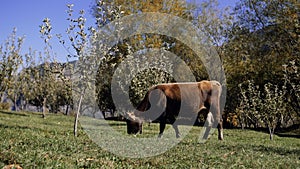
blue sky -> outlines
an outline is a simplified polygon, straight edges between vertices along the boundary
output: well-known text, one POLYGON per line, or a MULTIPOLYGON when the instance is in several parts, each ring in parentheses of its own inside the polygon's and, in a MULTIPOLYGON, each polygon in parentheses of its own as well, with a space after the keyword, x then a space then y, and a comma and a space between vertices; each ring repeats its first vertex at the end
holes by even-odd
MULTIPOLYGON (((30 47, 34 50, 39 51, 43 51, 44 45, 43 41, 40 36, 39 29, 39 25, 41 25, 44 18, 50 18, 53 27, 52 34, 65 34, 65 31, 68 26, 67 16, 66 11, 67 9, 66 4, 74 4, 75 15, 82 9, 86 11, 85 15, 87 19, 87 26, 93 26, 94 20, 90 13, 90 7, 94 0, 31 0, 2 0, 0 8, 0 44, 4 44, 5 41, 10 34, 13 30, 13 28, 17 28, 17 36, 25 36, 25 40, 22 49, 22 53, 27 53, 30 47)), ((67 54, 67 52, 58 42, 57 38, 54 37, 52 41, 53 50, 57 55, 58 59, 63 60, 67 54)), ((232 6, 239 0, 219 0, 222 7, 230 5, 232 6)), ((196 0, 190 0, 195 2, 196 0)))
MULTIPOLYGON (((41 37, 39 25, 42 25, 43 18, 50 18, 53 27, 52 34, 57 34, 59 33, 64 34, 68 26, 67 15, 66 11, 67 9, 67 4, 74 4, 74 14, 76 14, 82 9, 86 10, 87 24, 90 27, 94 22, 92 17, 89 12, 91 4, 94 0, 28 0, 6 0, 1 2, 0 11, 0 44, 4 44, 4 43, 7 38, 11 33, 14 27, 17 28, 17 36, 25 36, 25 40, 22 49, 22 53, 25 53, 29 51, 29 47, 32 47, 33 50, 42 51, 45 46, 41 37)), ((67 55, 66 51, 58 42, 57 38, 55 36, 52 41, 53 51, 58 54, 56 55, 61 58, 67 55)))

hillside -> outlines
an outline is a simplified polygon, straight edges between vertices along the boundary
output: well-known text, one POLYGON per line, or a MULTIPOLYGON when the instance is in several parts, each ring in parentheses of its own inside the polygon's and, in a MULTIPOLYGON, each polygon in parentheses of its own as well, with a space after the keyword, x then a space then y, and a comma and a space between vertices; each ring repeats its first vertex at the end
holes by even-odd
MULTIPOLYGON (((218 141, 216 133, 204 144, 197 143, 198 134, 201 128, 195 126, 188 135, 180 143, 163 154, 152 157, 137 159, 126 158, 117 156, 101 148, 91 141, 82 129, 79 130, 79 136, 76 138, 72 135, 73 117, 60 115, 48 115, 46 119, 41 119, 41 114, 20 112, 22 113, 0 111, 0 168, 9 164, 17 164, 24 168, 296 168, 300 166, 300 140, 296 138, 280 137, 276 136, 273 141, 269 141, 269 134, 247 130, 224 130, 224 141, 218 141)), ((124 122, 117 122, 111 121, 110 124, 122 134, 126 134, 126 126, 124 122)), ((145 125, 144 127, 145 133, 158 133, 158 128, 157 124, 151 124, 151 126, 145 125)))

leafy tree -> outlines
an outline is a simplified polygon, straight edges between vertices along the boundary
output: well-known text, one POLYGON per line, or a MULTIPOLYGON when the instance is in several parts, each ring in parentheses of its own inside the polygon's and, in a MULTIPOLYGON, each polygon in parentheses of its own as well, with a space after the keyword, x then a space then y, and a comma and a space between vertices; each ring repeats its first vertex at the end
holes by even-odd
POLYGON ((239 84, 240 92, 241 93, 240 97, 240 104, 237 110, 242 128, 244 128, 244 126, 249 127, 253 126, 252 127, 256 128, 261 127, 262 122, 261 118, 262 116, 262 112, 261 114, 263 103, 264 105, 263 100, 262 94, 259 89, 259 86, 254 84, 254 82, 249 80, 243 84, 239 84))
POLYGON ((270 83, 268 83, 264 85, 264 89, 266 93, 266 101, 264 105, 263 116, 262 120, 264 121, 266 126, 269 130, 270 138, 270 140, 273 140, 273 135, 275 131, 276 128, 280 127, 283 117, 287 114, 287 110, 285 106, 286 106, 284 101, 286 89, 284 84, 283 89, 280 90, 277 85, 274 85, 270 83))
POLYGON ((22 97, 20 98, 23 102, 21 105, 22 109, 26 109, 27 105, 34 100, 36 90, 35 89, 35 80, 34 78, 38 75, 36 75, 38 71, 37 70, 35 66, 36 66, 35 57, 36 59, 36 51, 34 51, 31 49, 29 49, 29 52, 24 55, 24 61, 22 65, 22 69, 19 74, 20 78, 21 82, 22 80, 21 91, 22 97))
POLYGON ((13 103, 16 110, 17 110, 17 101, 20 96, 20 87, 22 83, 19 78, 18 73, 23 61, 23 59, 20 53, 24 38, 22 37, 16 37, 17 32, 15 28, 12 33, 7 40, 5 44, 6 45, 0 47, 0 88, 1 102, 3 102, 5 96, 6 96, 11 99, 13 103))
MULTIPOLYGON (((233 11, 234 21, 231 31, 228 34, 228 39, 224 45, 224 64, 226 71, 226 75, 228 83, 228 95, 227 110, 229 112, 234 112, 236 107, 239 103, 236 96, 239 94, 238 85, 248 80, 253 80, 259 87, 262 92, 265 84, 269 83, 278 84, 281 88, 283 85, 284 72, 283 74, 281 66, 293 60, 299 60, 299 53, 300 49, 299 42, 299 4, 294 0, 287 0, 283 1, 275 0, 270 1, 264 0, 255 0, 251 1, 245 0, 241 0, 236 6, 233 11)), ((289 91, 291 86, 287 86, 289 91)), ((290 104, 292 104, 292 99, 290 104)))
POLYGON ((20 92, 22 97, 20 98, 23 104, 20 106, 24 107, 28 104, 34 105, 40 109, 45 110, 43 117, 47 111, 54 113, 58 112, 60 106, 68 106, 72 105, 72 101, 71 96, 72 96, 70 74, 67 79, 62 64, 55 62, 49 62, 45 59, 41 53, 37 57, 36 51, 30 51, 24 57, 25 61, 19 74, 19 77, 22 82, 21 88, 20 92))
POLYGON ((262 90, 259 85, 255 85, 253 81, 249 81, 244 84, 240 84, 240 94, 241 92, 240 104, 237 110, 241 125, 250 127, 249 123, 253 124, 255 128, 260 127, 264 127, 268 128, 270 136, 270 140, 272 140, 275 130, 283 127, 287 127, 299 123, 299 113, 292 110, 298 109, 298 107, 291 107, 290 104, 292 103, 297 106, 299 98, 299 83, 293 83, 291 79, 299 79, 299 77, 296 73, 298 68, 295 64, 295 62, 291 62, 288 64, 283 66, 283 84, 274 84, 269 82, 264 85, 262 90))
POLYGON ((75 62, 74 61, 72 62, 68 62, 63 64, 59 64, 59 68, 57 69, 58 73, 58 78, 56 94, 57 99, 56 100, 56 105, 59 106, 67 106, 65 111, 65 115, 68 115, 70 109, 72 109, 74 104, 73 105, 72 88, 72 77, 71 77, 74 72, 74 66, 75 62))
POLYGON ((291 61, 285 65, 284 66, 284 76, 287 81, 287 91, 286 101, 290 103, 290 106, 289 106, 291 110, 289 111, 293 111, 298 114, 299 118, 300 116, 300 85, 299 83, 300 79, 298 69, 299 71, 299 59, 297 64, 297 60, 293 60, 291 61))
POLYGON ((37 65, 32 65, 24 70, 23 69, 22 76, 23 78, 28 80, 29 81, 24 81, 24 87, 27 87, 23 89, 23 90, 25 98, 28 102, 29 103, 42 109, 43 114, 43 118, 45 118, 47 113, 52 106, 55 99, 56 83, 56 77, 55 73, 52 72, 50 63, 48 62, 44 62, 41 55, 39 56, 41 60, 42 61, 35 63, 37 62, 32 62, 36 64, 37 65))
POLYGON ((289 115, 287 109, 285 101, 285 97, 287 92, 286 87, 287 82, 286 79, 284 84, 280 89, 278 85, 270 83, 266 83, 261 93, 259 86, 254 84, 253 81, 248 81, 244 87, 241 83, 240 85, 241 95, 241 99, 240 106, 237 108, 240 113, 239 115, 241 120, 241 125, 243 126, 248 123, 253 124, 255 128, 262 127, 267 127, 269 131, 270 136, 270 140, 273 140, 273 136, 275 129, 280 127, 283 123, 283 117, 289 115))
POLYGON ((36 82, 38 94, 36 98, 42 103, 43 113, 43 117, 45 118, 46 113, 48 104, 52 105, 52 112, 54 107, 53 106, 56 101, 55 91, 57 90, 57 76, 56 71, 58 68, 58 64, 55 60, 55 56, 53 53, 50 41, 52 39, 52 35, 51 33, 52 27, 50 19, 46 18, 43 20, 43 24, 40 27, 41 38, 44 40, 45 46, 44 51, 44 55, 43 57, 41 53, 40 56, 42 63, 39 67, 39 71, 38 75, 36 79, 37 80, 36 82))
MULTIPOLYGON (((192 70, 198 81, 209 78, 200 58, 195 54, 193 50, 187 47, 187 45, 172 37, 168 37, 164 35, 148 34, 142 34, 134 35, 126 39, 122 39, 118 44, 111 48, 107 55, 104 55, 99 70, 99 76, 97 80, 97 89, 99 106, 102 111, 113 110, 114 112, 115 108, 110 94, 112 76, 119 64, 127 58, 133 57, 134 58, 132 54, 154 48, 163 49, 171 52, 180 57, 192 70)), ((218 16, 213 16, 213 12, 208 14, 207 11, 214 11, 213 5, 203 5, 202 8, 203 12, 195 18, 194 13, 195 7, 188 3, 181 1, 167 1, 163 0, 151 1, 133 1, 129 0, 101 1, 97 0, 93 8, 93 13, 97 21, 99 28, 103 29, 103 26, 123 16, 147 12, 156 12, 165 13, 183 18, 188 21, 193 22, 202 30, 208 32, 207 35, 216 37, 214 44, 219 44, 225 31, 225 28, 219 25, 224 22, 218 16), (204 15, 207 18, 201 20, 204 15), (208 25, 214 25, 209 28, 208 25)), ((131 100, 134 104, 139 102, 150 84, 151 85, 164 82, 170 82, 175 79, 170 78, 168 73, 154 70, 140 72, 137 78, 132 79, 130 91, 134 93, 128 94, 132 97, 131 100), (158 77, 156 78, 148 78, 150 77, 158 77)), ((107 31, 112 32, 117 35, 118 33, 113 31, 119 31, 112 29, 115 27, 109 27, 107 31)), ((180 67, 178 67, 173 70, 180 72, 180 67)), ((206 4, 216 3, 216 1, 210 1, 206 4)), ((213 61, 211 61, 211 65, 214 66, 213 61)), ((160 23, 164 25, 169 23, 160 23)), ((183 78, 186 75, 182 74, 183 78)), ((137 19, 135 22, 139 22, 137 19)))

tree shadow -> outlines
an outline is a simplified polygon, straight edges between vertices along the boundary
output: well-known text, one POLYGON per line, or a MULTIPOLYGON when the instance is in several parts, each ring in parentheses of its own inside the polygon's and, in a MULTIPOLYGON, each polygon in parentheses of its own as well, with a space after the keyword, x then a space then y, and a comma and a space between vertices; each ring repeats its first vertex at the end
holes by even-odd
MULTIPOLYGON (((300 138, 300 124, 295 124, 287 128, 283 128, 279 129, 276 131, 275 131, 274 135, 276 135, 280 137, 298 138, 300 138)), ((261 127, 259 128, 244 128, 244 130, 251 130, 253 131, 260 132, 264 133, 269 134, 269 132, 267 128, 263 128, 261 127)), ((235 129, 239 129, 241 128, 237 128, 235 129)))
POLYGON ((24 126, 16 126, 8 125, 0 124, 0 128, 7 129, 7 128, 12 129, 17 129, 15 128, 22 129, 32 129, 30 127, 24 126))
POLYGON ((22 116, 29 116, 27 114, 18 112, 8 111, 0 110, 0 113, 3 114, 11 115, 22 116))
POLYGON ((226 148, 231 150, 234 149, 239 149, 237 150, 246 149, 250 149, 254 151, 269 154, 278 154, 284 156, 291 155, 289 154, 294 154, 298 155, 300 154, 300 150, 299 147, 298 147, 294 149, 290 149, 282 147, 273 147, 265 145, 249 145, 251 144, 244 145, 238 144, 236 145, 222 145, 222 147, 226 147, 226 148))
POLYGON ((296 138, 300 138, 300 124, 295 124, 287 128, 281 129, 279 131, 275 132, 276 135, 280 137, 289 137, 296 138))

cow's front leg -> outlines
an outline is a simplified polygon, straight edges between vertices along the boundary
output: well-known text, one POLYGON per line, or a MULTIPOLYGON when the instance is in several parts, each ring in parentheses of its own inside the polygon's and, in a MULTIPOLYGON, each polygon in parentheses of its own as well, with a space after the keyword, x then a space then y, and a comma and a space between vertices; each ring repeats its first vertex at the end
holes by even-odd
POLYGON ((177 124, 173 124, 172 127, 174 128, 176 136, 176 138, 180 138, 180 131, 179 133, 178 125, 177 124))
POLYGON ((139 126, 139 133, 142 134, 142 123, 140 123, 139 126))
POLYGON ((161 138, 163 134, 164 130, 166 126, 166 123, 164 122, 160 122, 160 132, 158 136, 158 138, 161 138))

